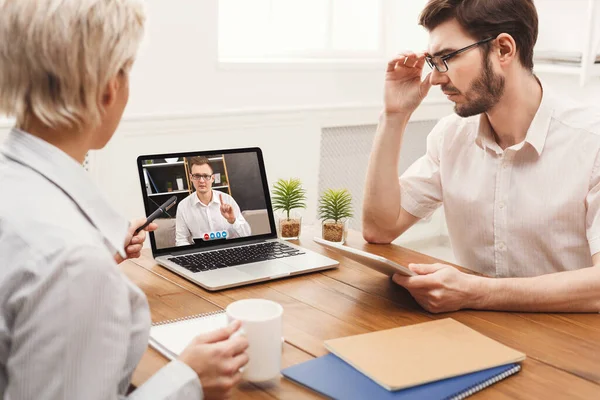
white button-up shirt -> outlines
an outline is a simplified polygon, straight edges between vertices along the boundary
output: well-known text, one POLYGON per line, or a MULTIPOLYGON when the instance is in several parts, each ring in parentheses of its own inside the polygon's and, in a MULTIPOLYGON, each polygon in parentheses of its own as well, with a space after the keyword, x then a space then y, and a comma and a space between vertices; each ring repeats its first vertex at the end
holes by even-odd
POLYGON ((191 193, 188 197, 181 201, 177 208, 176 219, 176 245, 180 246, 194 244, 193 238, 202 238, 206 233, 227 231, 228 238, 234 238, 247 236, 251 235, 251 227, 241 214, 240 209, 233 197, 228 194, 213 190, 212 193, 212 198, 208 205, 203 204, 199 199, 196 192, 191 193), (236 220, 231 225, 223 216, 220 211, 222 195, 224 203, 232 206, 236 220))
MULTIPOLYGON (((146 297, 118 268, 112 256, 117 252, 125 256, 123 247, 128 223, 112 209, 79 163, 55 147, 40 139, 13 129, 0 152, 0 260, 0 399, 124 399, 131 377, 147 346, 150 326, 150 315, 146 297)), ((162 369, 127 398, 132 399, 202 399, 202 391, 197 374, 189 366, 175 360, 162 369)))
POLYGON ((443 118, 434 128, 427 139, 427 153, 413 164, 400 178, 402 208, 416 216, 424 219, 443 203, 451 242, 458 264, 490 276, 505 277, 524 277, 577 269, 592 266, 592 255, 600 251, 600 110, 562 99, 544 88, 542 101, 523 142, 502 150, 496 142, 486 114, 463 119, 455 115, 443 118))

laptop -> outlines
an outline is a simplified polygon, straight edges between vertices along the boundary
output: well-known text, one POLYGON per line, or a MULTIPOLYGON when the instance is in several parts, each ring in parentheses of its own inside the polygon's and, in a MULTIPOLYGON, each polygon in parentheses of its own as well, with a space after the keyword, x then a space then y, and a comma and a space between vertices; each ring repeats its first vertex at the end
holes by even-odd
POLYGON ((210 291, 218 290, 333 268, 339 265, 337 261, 283 240, 278 239, 276 223, 267 182, 262 151, 259 147, 237 149, 144 155, 138 157, 137 162, 146 215, 150 215, 175 196, 176 203, 169 207, 163 207, 162 215, 153 221, 159 226, 156 231, 149 234, 153 257, 160 265, 210 291))

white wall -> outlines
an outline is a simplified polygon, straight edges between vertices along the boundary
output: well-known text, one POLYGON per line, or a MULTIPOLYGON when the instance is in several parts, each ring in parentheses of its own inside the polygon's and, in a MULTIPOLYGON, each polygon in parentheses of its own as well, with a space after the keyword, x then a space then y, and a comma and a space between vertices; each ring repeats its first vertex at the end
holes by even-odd
POLYGON ((253 108, 281 108, 349 104, 371 104, 380 102, 381 77, 386 65, 366 66, 361 69, 338 69, 330 68, 323 70, 308 66, 301 66, 288 69, 273 67, 253 67, 249 70, 243 68, 219 67, 217 57, 217 0, 180 0, 174 1, 148 0, 149 23, 147 35, 132 76, 132 95, 127 115, 194 113, 226 109, 253 108))

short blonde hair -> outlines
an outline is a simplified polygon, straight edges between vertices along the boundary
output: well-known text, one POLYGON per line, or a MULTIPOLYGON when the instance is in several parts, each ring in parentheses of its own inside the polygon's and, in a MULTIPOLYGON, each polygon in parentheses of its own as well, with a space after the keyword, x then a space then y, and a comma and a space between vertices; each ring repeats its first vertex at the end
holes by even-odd
POLYGON ((128 72, 143 36, 145 17, 143 5, 140 0, 0 0, 0 114, 16 118, 17 126, 22 126, 33 115, 50 127, 81 127, 85 125, 97 126, 100 122, 102 111, 97 104, 108 82, 120 72, 128 72))

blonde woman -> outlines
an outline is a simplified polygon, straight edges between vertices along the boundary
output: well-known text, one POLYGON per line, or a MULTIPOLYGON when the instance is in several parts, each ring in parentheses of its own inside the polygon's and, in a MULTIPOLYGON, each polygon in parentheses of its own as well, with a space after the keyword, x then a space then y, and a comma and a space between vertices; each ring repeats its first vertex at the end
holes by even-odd
MULTIPOLYGON (((131 237, 134 230, 143 220, 128 224, 112 209, 91 182, 81 166, 87 151, 104 147, 115 131, 128 100, 128 75, 143 33, 144 13, 138 0, 0 0, 0 113, 16 118, 16 125, 0 151, 0 276, 0 399, 110 399, 125 398, 131 376, 147 345, 150 317, 146 297, 118 269, 116 262, 139 255, 146 233, 131 237)), ((234 325, 197 339, 176 359, 127 397, 131 399, 228 398, 239 379, 239 370, 247 361, 247 341, 241 336, 229 338, 240 326, 234 325)))

